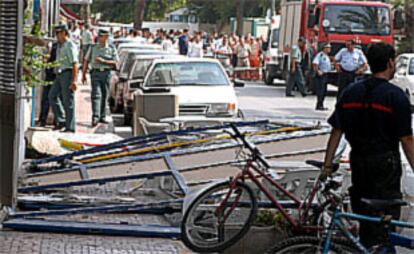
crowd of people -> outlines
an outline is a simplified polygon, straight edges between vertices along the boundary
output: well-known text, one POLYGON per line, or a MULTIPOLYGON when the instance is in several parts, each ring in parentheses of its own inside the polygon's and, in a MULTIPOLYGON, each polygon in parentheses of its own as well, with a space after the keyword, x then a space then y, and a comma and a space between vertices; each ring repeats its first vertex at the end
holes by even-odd
POLYGON ((167 31, 162 29, 157 30, 154 34, 147 29, 142 30, 130 30, 129 33, 125 27, 113 32, 113 39, 123 38, 127 38, 136 40, 140 42, 152 43, 161 45, 164 51, 176 51, 181 55, 185 55, 189 57, 204 57, 217 58, 222 64, 224 68, 228 69, 236 67, 241 67, 250 68, 249 77, 245 76, 245 72, 240 72, 240 78, 244 79, 248 78, 256 80, 260 80, 260 71, 258 71, 262 61, 262 48, 264 40, 262 36, 255 38, 250 34, 243 36, 237 36, 234 32, 229 35, 216 33, 210 34, 203 32, 193 32, 190 36, 189 29, 177 30, 171 30, 167 31))

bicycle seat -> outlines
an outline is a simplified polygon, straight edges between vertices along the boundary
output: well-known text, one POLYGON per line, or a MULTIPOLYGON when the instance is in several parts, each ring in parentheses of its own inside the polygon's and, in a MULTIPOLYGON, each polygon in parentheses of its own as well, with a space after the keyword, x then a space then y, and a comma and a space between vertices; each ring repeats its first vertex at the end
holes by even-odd
MULTIPOLYGON (((312 160, 306 160, 306 164, 316 167, 320 169, 322 169, 324 162, 320 161, 312 160)), ((338 163, 334 163, 332 166, 333 170, 333 172, 335 172, 339 169, 339 165, 338 163)))
POLYGON ((382 210, 386 208, 405 206, 409 204, 405 201, 401 199, 375 199, 361 198, 361 202, 368 208, 375 210, 382 210))

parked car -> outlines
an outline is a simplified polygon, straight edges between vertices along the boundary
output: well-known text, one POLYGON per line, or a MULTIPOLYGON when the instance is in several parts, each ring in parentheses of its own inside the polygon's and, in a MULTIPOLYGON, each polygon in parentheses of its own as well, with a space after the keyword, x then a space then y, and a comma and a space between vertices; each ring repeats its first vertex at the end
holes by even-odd
POLYGON ((129 70, 126 80, 123 84, 123 93, 122 97, 123 99, 123 103, 124 121, 125 125, 131 125, 132 116, 133 114, 133 92, 137 90, 141 85, 144 79, 145 75, 153 62, 158 59, 183 59, 187 57, 179 55, 174 54, 170 54, 146 55, 136 55, 133 62, 132 66, 129 70))
POLYGON ((118 53, 121 53, 126 50, 160 50, 161 52, 162 48, 160 45, 154 44, 146 44, 135 42, 128 42, 130 43, 125 43, 119 44, 118 49, 118 53))
POLYGON ((172 54, 164 51, 150 49, 144 50, 146 49, 132 49, 123 51, 120 55, 120 63, 118 69, 118 71, 114 72, 111 78, 110 83, 110 94, 109 103, 111 112, 122 113, 123 111, 123 103, 122 96, 123 86, 127 79, 128 74, 132 66, 135 56, 144 55, 167 55, 172 54))
MULTIPOLYGON (((147 92, 153 89, 167 89, 171 93, 178 95, 179 107, 179 116, 186 116, 223 117, 236 117, 238 113, 238 106, 236 94, 233 85, 219 61, 212 59, 186 58, 184 59, 163 59, 155 60, 148 71, 140 88, 147 92)), ((239 82, 235 82, 235 86, 243 86, 244 84, 239 82)))
POLYGON ((401 88, 407 95, 409 99, 412 106, 414 105, 414 54, 403 54, 399 56, 398 56, 396 60, 396 72, 394 77, 392 81, 390 82, 401 88))

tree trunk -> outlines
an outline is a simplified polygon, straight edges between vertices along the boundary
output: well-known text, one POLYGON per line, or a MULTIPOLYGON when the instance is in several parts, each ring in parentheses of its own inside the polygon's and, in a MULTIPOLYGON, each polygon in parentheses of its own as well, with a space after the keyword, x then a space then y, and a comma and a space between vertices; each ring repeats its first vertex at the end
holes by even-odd
POLYGON ((138 30, 142 29, 142 27, 144 16, 144 12, 145 8, 146 0, 136 0, 135 12, 134 21, 134 29, 138 30))
POLYGON ((90 9, 90 5, 88 4, 84 5, 81 5, 81 17, 85 24, 88 23, 89 23, 91 11, 90 9))
POLYGON ((238 36, 243 36, 244 11, 245 0, 236 0, 236 12, 237 28, 236 32, 238 36))
POLYGON ((408 45, 410 45, 410 52, 414 52, 414 28, 413 23, 414 25, 414 1, 410 0, 405 0, 405 15, 406 13, 405 28, 406 35, 407 37, 408 45))

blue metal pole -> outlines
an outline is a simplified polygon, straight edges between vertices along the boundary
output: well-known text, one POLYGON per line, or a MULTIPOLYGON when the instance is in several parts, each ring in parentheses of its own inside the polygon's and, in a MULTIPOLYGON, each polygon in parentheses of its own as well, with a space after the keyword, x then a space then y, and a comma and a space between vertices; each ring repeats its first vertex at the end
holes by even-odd
POLYGON ((36 107, 36 89, 34 88, 32 88, 32 104, 31 121, 31 127, 35 127, 35 123, 36 107))

